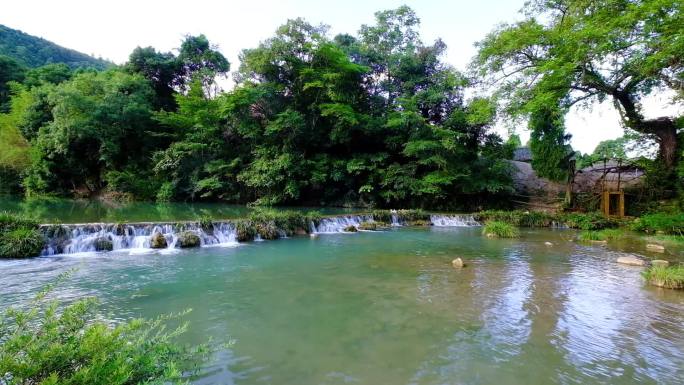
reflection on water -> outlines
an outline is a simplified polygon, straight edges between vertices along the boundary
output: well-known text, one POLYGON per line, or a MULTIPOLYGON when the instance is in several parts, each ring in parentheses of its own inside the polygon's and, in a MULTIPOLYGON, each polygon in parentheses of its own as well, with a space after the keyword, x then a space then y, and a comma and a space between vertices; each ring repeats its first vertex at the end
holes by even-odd
POLYGON ((378 233, 327 235, 248 244, 232 249, 199 249, 168 255, 118 255, 113 253, 79 257, 41 258, 28 261, 0 261, 4 276, 0 306, 24 303, 36 289, 61 272, 76 265, 79 269, 72 281, 60 288, 57 294, 71 300, 87 294, 101 296, 105 311, 112 319, 155 315, 192 307, 190 332, 183 337, 185 342, 200 343, 210 337, 218 341, 236 340, 235 345, 218 353, 195 382, 201 384, 594 384, 680 384, 684 374, 684 293, 643 286, 639 269, 615 264, 616 253, 568 242, 570 231, 525 231, 521 240, 493 240, 480 237, 478 228, 434 229, 399 229, 378 233), (471 263, 461 271, 452 269, 449 262, 458 255, 471 263), (550 239, 556 246, 543 246, 550 239))
MULTIPOLYGON (((43 223, 83 223, 150 222, 196 220, 201 217, 207 217, 217 219, 230 219, 248 216, 252 209, 246 206, 218 203, 161 203, 139 202, 121 203, 105 202, 96 200, 44 199, 21 200, 4 196, 0 196, 0 211, 9 211, 21 213, 38 219, 43 223)), ((359 212, 359 210, 340 208, 328 208, 295 207, 282 209, 307 211, 316 210, 324 214, 338 214, 359 212)))

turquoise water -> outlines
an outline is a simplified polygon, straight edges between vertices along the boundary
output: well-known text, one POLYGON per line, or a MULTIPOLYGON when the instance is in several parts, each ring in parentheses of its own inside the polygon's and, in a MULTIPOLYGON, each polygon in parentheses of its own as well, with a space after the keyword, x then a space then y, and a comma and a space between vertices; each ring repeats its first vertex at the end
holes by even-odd
POLYGON ((0 307, 24 303, 40 287, 68 268, 79 268, 73 278, 58 289, 56 295, 68 300, 93 295, 101 297, 104 314, 111 319, 156 315, 190 308, 190 329, 182 341, 195 344, 212 339, 230 344, 217 354, 194 381, 198 384, 539 384, 681 384, 684 377, 684 292, 645 287, 639 273, 642 269, 615 264, 618 252, 572 242, 573 231, 549 230, 523 231, 521 240, 502 240, 482 238, 479 228, 432 228, 400 228, 386 232, 326 235, 245 244, 235 247, 211 247, 166 254, 153 253, 138 255, 117 253, 48 257, 29 260, 0 261, 3 278, 0 307), (454 270, 449 262, 458 255, 470 263, 462 270, 454 270))
MULTIPOLYGON (((10 211, 24 214, 38 219, 43 223, 76 223, 157 222, 195 220, 202 217, 207 217, 215 219, 230 219, 248 216, 252 209, 246 206, 218 203, 181 203, 177 202, 167 203, 134 202, 128 203, 111 203, 95 200, 45 199, 24 200, 0 196, 0 211, 10 211)), ((297 210, 304 211, 315 210, 327 215, 359 212, 360 210, 340 208, 286 207, 279 209, 297 210)))

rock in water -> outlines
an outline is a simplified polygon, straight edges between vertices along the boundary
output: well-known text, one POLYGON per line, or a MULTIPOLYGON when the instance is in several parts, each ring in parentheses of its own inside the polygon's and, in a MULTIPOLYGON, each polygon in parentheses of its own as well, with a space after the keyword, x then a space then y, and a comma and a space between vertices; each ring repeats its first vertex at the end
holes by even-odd
POLYGON ((111 240, 107 237, 101 237, 96 239, 94 243, 95 249, 97 251, 109 251, 113 250, 113 244, 111 240))
POLYGON ((664 253, 665 251, 665 247, 661 245, 655 244, 647 244, 646 247, 647 250, 657 252, 664 253))
POLYGON ((153 234, 150 240, 150 247, 156 249, 160 249, 168 247, 166 239, 161 233, 155 232, 157 233, 153 234))
POLYGON ((543 243, 547 246, 553 246, 553 243, 551 242, 547 242, 549 241, 543 243))
POLYGON ((653 267, 667 267, 669 266, 669 262, 665 260, 653 260, 652 259, 651 264, 653 267))
POLYGON ((345 233, 346 232, 357 232, 358 230, 355 226, 351 225, 350 225, 344 228, 345 233))
POLYGON ((455 268, 462 268, 466 266, 466 265, 461 258, 454 258, 456 259, 452 260, 452 266, 455 268))
POLYGON ((644 266, 646 265, 646 261, 642 259, 632 255, 628 256, 624 256, 617 258, 617 263, 633 266, 644 266))
POLYGON ((189 231, 186 231, 179 233, 177 242, 180 248, 186 248, 199 247, 201 243, 199 236, 193 232, 189 231))

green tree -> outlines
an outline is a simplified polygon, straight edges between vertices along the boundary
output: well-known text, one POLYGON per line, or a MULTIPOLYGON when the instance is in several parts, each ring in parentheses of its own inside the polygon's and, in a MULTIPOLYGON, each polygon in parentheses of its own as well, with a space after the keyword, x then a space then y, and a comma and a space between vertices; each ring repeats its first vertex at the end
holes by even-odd
POLYGON ((9 103, 10 95, 10 82, 19 82, 23 81, 25 74, 25 68, 16 61, 8 57, 0 55, 0 113, 9 111, 10 107, 9 103))
POLYGON ((515 115, 524 114, 552 105, 560 98, 565 108, 576 104, 611 99, 618 110, 626 127, 655 138, 660 147, 659 157, 665 168, 671 170, 677 159, 677 127, 672 117, 645 118, 640 100, 644 97, 664 89, 682 89, 682 55, 684 43, 680 37, 683 23, 682 2, 678 0, 603 0, 589 2, 581 0, 536 0, 528 2, 524 10, 527 17, 524 21, 500 26, 479 43, 479 52, 474 62, 479 74, 495 82, 509 112, 515 115))
POLYGON ((104 176, 107 171, 124 169, 130 162, 146 162, 145 154, 150 154, 150 147, 154 147, 155 138, 153 132, 156 126, 151 119, 153 93, 147 81, 139 75, 131 75, 115 70, 98 73, 90 72, 79 74, 72 79, 52 88, 47 98, 51 106, 52 120, 39 128, 33 143, 37 152, 25 184, 28 189, 34 191, 58 191, 83 190, 93 193, 105 187, 104 176))

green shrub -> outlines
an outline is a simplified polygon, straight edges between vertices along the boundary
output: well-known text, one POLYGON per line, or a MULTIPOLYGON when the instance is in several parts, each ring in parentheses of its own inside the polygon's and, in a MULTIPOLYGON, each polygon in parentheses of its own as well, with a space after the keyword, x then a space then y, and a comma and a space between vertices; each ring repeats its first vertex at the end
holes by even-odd
POLYGON ((373 216, 374 221, 378 222, 391 223, 392 219, 392 214, 390 210, 374 210, 371 212, 372 218, 373 216))
POLYGON ((671 235, 684 235, 684 213, 673 214, 659 213, 654 214, 648 214, 636 219, 631 225, 631 228, 636 231, 651 233, 661 233, 671 235))
POLYGON ((0 346, 0 383, 9 385, 30 384, 82 384, 99 385, 158 384, 181 383, 183 372, 192 369, 191 365, 206 357, 208 350, 204 347, 192 349, 180 347, 173 342, 177 336, 185 332, 187 325, 182 324, 170 332, 165 329, 166 325, 187 313, 156 318, 152 320, 136 319, 114 326, 100 320, 96 311, 97 300, 93 299, 82 299, 68 306, 45 300, 47 290, 41 292, 26 311, 10 308, 5 310, 0 318, 0 335, 2 339, 0 346))
POLYGON ((502 210, 487 210, 476 214, 475 219, 482 222, 495 221, 504 222, 515 226, 526 227, 550 227, 554 221, 557 221, 557 216, 549 213, 538 211, 532 211, 512 210, 508 211, 502 210))
POLYGON ((519 236, 519 229, 515 226, 509 223, 501 221, 490 221, 486 222, 483 228, 483 234, 490 237, 509 238, 514 238, 519 236))
POLYGON ((582 230, 598 230, 617 227, 619 223, 612 219, 604 217, 600 212, 593 212, 591 213, 570 213, 561 215, 560 220, 562 222, 569 227, 582 230))
POLYGON ((680 265, 678 266, 669 267, 655 266, 651 267, 642 273, 643 277, 651 284, 656 286, 673 289, 684 289, 684 266, 680 265))
POLYGON ((0 258, 19 258, 34 257, 39 255, 45 245, 45 238, 38 230, 26 228, 17 229, 0 233, 0 258))

